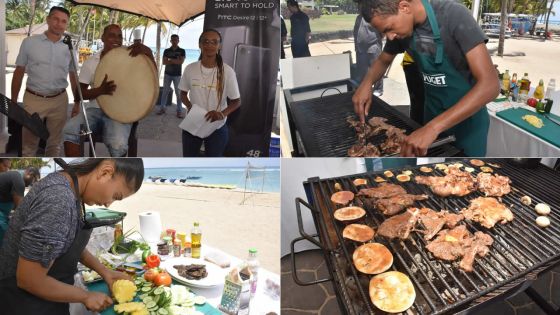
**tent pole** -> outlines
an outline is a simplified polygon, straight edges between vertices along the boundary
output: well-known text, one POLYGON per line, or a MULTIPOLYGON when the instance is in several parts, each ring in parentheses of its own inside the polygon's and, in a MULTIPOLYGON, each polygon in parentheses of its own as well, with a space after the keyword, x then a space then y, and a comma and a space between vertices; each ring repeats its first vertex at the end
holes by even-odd
MULTIPOLYGON (((6 71, 7 55, 5 35, 6 25, 6 21, 5 17, 6 11, 5 1, 0 1, 0 72, 2 76, 4 76, 3 80, 0 80, 0 93, 6 95, 6 71)), ((9 136, 7 130, 7 116, 3 115, 0 115, 0 153, 6 153, 5 151, 9 136)))

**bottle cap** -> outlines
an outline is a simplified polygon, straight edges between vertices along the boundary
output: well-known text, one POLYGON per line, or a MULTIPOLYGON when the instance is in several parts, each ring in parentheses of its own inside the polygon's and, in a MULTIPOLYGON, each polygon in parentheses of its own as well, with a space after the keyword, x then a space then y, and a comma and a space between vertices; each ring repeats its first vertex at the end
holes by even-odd
POLYGON ((194 226, 199 226, 199 222, 194 222, 194 226))
POLYGON ((256 252, 258 251, 254 248, 250 248, 249 251, 249 253, 254 254, 258 253, 256 252))

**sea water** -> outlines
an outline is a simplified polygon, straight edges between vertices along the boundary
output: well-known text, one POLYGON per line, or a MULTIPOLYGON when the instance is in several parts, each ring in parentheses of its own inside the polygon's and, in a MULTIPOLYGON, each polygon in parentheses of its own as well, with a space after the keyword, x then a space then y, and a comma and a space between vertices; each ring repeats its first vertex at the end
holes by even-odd
POLYGON ((246 187, 247 190, 269 192, 280 192, 280 168, 255 169, 239 168, 191 168, 180 167, 176 168, 145 168, 145 181, 151 177, 159 177, 167 179, 184 179, 188 177, 201 177, 198 179, 192 179, 186 181, 188 182, 195 183, 221 185, 234 185, 239 189, 243 189, 246 187))

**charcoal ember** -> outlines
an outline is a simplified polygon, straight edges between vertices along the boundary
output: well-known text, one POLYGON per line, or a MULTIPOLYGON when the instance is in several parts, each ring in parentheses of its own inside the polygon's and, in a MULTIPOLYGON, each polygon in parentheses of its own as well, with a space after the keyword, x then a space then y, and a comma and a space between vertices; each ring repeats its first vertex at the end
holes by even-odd
POLYGON ((205 265, 201 264, 192 264, 190 265, 177 265, 173 266, 178 272, 180 276, 190 280, 199 280, 205 278, 208 274, 205 265))

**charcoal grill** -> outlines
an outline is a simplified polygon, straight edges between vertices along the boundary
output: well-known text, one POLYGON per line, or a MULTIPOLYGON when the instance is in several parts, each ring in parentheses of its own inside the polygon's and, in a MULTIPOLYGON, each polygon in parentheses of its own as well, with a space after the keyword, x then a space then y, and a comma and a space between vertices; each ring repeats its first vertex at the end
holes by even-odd
MULTIPOLYGON (((358 141, 354 129, 350 127, 346 120, 347 117, 355 116, 352 100, 353 92, 343 93, 289 103, 290 110, 297 136, 297 140, 303 154, 312 157, 348 157, 348 149, 358 141)), ((388 104, 377 97, 373 95, 373 104, 367 119, 376 116, 388 118, 388 123, 396 127, 406 130, 407 135, 421 127, 418 123, 407 117, 388 104)), ((460 151, 449 143, 428 150, 428 156, 439 156, 446 157, 458 155, 460 151)), ((372 144, 379 145, 386 139, 386 135, 377 135, 372 140, 372 144)))
MULTIPOLYGON (((420 232, 413 231, 407 240, 390 240, 376 235, 375 240, 386 245, 394 255, 393 269, 408 274, 416 289, 416 299, 409 311, 418 314, 441 314, 462 311, 478 306, 496 296, 512 290, 527 287, 537 274, 560 263, 560 197, 557 193, 560 189, 560 174, 542 166, 536 169, 523 169, 510 165, 504 160, 492 160, 503 168, 493 168, 497 174, 509 176, 512 181, 510 193, 502 197, 502 202, 511 208, 515 216, 514 220, 504 225, 498 224, 491 229, 487 229, 474 222, 464 221, 471 233, 482 231, 492 236, 494 243, 485 257, 475 259, 473 272, 467 273, 458 268, 458 262, 445 262, 434 257, 425 247, 427 243, 420 232), (546 202, 553 210, 549 216, 553 224, 545 229, 538 227, 534 221, 537 216, 533 208, 538 202, 546 202), (533 202, 531 206, 522 205, 520 198, 525 195, 531 196, 533 202), (547 188, 543 192, 542 179, 547 180, 547 188)), ((358 189, 351 182, 357 178, 368 178, 368 187, 378 186, 373 179, 379 175, 384 177, 380 172, 325 179, 317 177, 309 179, 303 184, 310 204, 301 199, 296 199, 296 209, 301 237, 292 241, 292 270, 294 281, 302 286, 332 280, 341 309, 347 314, 370 314, 381 313, 372 303, 369 297, 368 286, 371 276, 360 273, 352 266, 352 253, 361 244, 341 238, 344 225, 335 220, 333 214, 336 209, 330 200, 336 182, 341 184, 343 189, 357 193, 358 189), (332 277, 313 282, 304 282, 298 279, 294 251, 295 243, 307 239, 321 248, 332 277), (318 234, 309 236, 302 227, 301 205, 306 206, 311 212, 318 234)), ((401 184, 393 176, 388 182, 402 185, 411 194, 428 194, 431 198, 415 203, 420 207, 428 207, 438 211, 445 208, 456 213, 469 205, 469 200, 484 195, 477 191, 463 197, 436 197, 427 186, 417 184, 412 180, 401 184)), ((367 214, 361 222, 376 229, 385 218, 380 211, 366 207, 358 196, 353 202, 366 209, 367 214)), ((414 175, 427 175, 420 172, 418 166, 392 170, 395 175, 410 169, 414 175)), ((432 166, 435 171, 428 175, 444 176, 443 172, 432 166)), ((474 177, 480 169, 471 165, 465 159, 462 164, 475 168, 474 177)))

